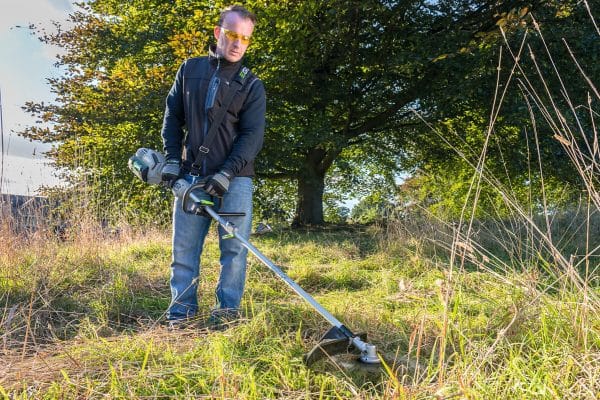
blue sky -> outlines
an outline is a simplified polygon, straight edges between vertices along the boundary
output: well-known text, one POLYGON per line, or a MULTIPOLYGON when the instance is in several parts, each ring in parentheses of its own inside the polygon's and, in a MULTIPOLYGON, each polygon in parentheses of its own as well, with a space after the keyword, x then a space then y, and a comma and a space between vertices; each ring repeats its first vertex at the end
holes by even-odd
POLYGON ((68 14, 73 11, 70 0, 0 0, 0 89, 2 97, 2 109, 4 137, 4 146, 1 162, 3 166, 0 187, 2 193, 35 194, 40 185, 55 185, 60 183, 43 154, 52 146, 31 141, 18 136, 17 132, 34 123, 34 119, 25 113, 21 108, 27 100, 50 102, 54 99, 46 79, 60 75, 61 71, 53 66, 59 49, 48 46, 39 41, 26 27, 31 23, 52 30, 52 20, 65 24, 68 14))

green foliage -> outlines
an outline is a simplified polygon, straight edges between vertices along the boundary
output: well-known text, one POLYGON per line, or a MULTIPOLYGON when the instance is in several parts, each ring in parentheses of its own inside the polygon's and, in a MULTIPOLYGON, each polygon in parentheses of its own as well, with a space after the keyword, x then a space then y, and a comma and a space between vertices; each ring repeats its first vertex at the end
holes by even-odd
POLYGON ((563 4, 561 13, 553 14, 543 8, 537 16, 540 30, 535 30, 526 38, 518 34, 506 42, 514 55, 525 38, 525 54, 521 55, 518 68, 514 68, 515 59, 499 54, 498 89, 491 112, 480 104, 433 123, 428 133, 418 134, 406 150, 412 155, 406 165, 415 169, 412 179, 401 187, 401 204, 427 208, 440 217, 452 219, 461 215, 482 217, 488 215, 506 217, 514 211, 515 204, 509 205, 505 198, 507 194, 519 204, 534 214, 551 213, 577 202, 584 187, 584 179, 598 182, 582 169, 593 169, 596 162, 592 143, 596 141, 594 110, 598 103, 589 94, 593 87, 588 78, 598 75, 597 51, 584 51, 582 44, 600 51, 597 32, 583 5, 576 7, 563 4), (477 208, 463 206, 476 197, 478 201, 477 208), (574 65, 579 65, 588 76, 584 76, 574 65), (582 168, 577 159, 586 160, 582 168), (482 155, 486 158, 484 164, 480 163, 482 155))
MULTIPOLYGON (((264 81, 268 94, 268 125, 265 147, 259 158, 259 177, 287 179, 286 185, 298 184, 295 218, 298 223, 322 223, 323 195, 345 196, 345 187, 333 165, 385 165, 388 176, 403 167, 396 161, 414 132, 415 116, 409 111, 415 108, 431 117, 452 112, 451 104, 461 104, 475 91, 481 91, 482 83, 495 66, 484 62, 491 46, 498 38, 497 24, 511 32, 531 9, 528 2, 499 3, 491 6, 486 2, 463 3, 452 1, 403 3, 372 0, 323 2, 253 1, 245 4, 259 15, 259 23, 246 61, 264 81), (461 82, 461 91, 447 90, 461 82), (326 176, 330 187, 323 191, 326 176)), ((52 35, 43 35, 42 39, 65 49, 58 62, 68 73, 49 82, 58 97, 52 105, 28 103, 27 109, 49 125, 29 127, 23 134, 29 138, 58 143, 51 155, 58 167, 65 167, 68 181, 76 186, 91 182, 97 209, 124 208, 135 214, 156 201, 162 206, 147 211, 151 214, 166 208, 167 196, 134 183, 125 166, 127 158, 140 146, 160 148, 160 129, 165 97, 179 63, 187 57, 204 53, 223 2, 185 2, 93 0, 85 3, 71 16, 75 28, 52 35)), ((355 169, 357 177, 367 175, 355 169)))
POLYGON ((260 171, 267 176, 285 176, 300 181, 296 223, 319 223, 322 218, 320 212, 305 212, 323 197, 322 183, 328 176, 328 189, 342 195, 347 193, 334 165, 371 163, 388 166, 387 175, 392 175, 403 167, 397 160, 413 132, 416 120, 411 110, 416 109, 429 116, 451 112, 451 107, 439 108, 439 101, 447 100, 446 104, 467 98, 471 92, 482 88, 482 81, 494 67, 481 62, 488 54, 483 44, 489 45, 499 38, 494 24, 501 24, 510 31, 528 11, 520 2, 494 7, 461 4, 453 1, 404 3, 398 2, 363 1, 359 2, 336 1, 332 2, 282 2, 263 11, 270 22, 257 31, 258 42, 269 50, 256 53, 258 71, 267 84, 269 96, 270 124, 260 171), (351 157, 353 153, 363 158, 359 163, 351 157), (447 90, 461 83, 461 91, 447 90), (481 68, 472 72, 473 64, 481 68))
POLYGON ((386 220, 393 216, 396 209, 397 209, 396 200, 393 196, 387 195, 387 196, 383 193, 375 193, 365 197, 352 209, 351 218, 353 222, 365 224, 386 220))
POLYGON ((254 196, 254 208, 253 213, 257 216, 259 220, 263 220, 271 222, 288 223, 293 219, 294 209, 295 205, 294 201, 296 188, 293 182, 284 179, 270 180, 258 177, 255 181, 255 190, 259 195, 254 196))

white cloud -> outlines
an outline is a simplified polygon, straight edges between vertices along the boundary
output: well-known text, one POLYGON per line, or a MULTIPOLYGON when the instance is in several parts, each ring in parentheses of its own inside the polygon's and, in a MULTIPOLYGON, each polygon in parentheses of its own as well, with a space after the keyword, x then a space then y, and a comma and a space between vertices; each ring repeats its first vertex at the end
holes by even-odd
POLYGON ((2 13, 0 13, 0 34, 12 29, 19 29, 15 26, 27 26, 31 23, 43 28, 49 29, 53 29, 52 21, 65 21, 69 11, 73 9, 69 1, 49 0, 2 0, 2 13))

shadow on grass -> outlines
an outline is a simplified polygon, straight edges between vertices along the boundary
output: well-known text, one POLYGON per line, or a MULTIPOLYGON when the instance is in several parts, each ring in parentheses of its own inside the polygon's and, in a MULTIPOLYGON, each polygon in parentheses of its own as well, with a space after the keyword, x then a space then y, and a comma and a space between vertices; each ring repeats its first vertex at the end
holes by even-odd
MULTIPOLYGON (((148 326, 159 320, 168 306, 170 299, 169 289, 163 280, 158 279, 143 286, 139 285, 117 294, 108 292, 85 290, 76 287, 64 288, 37 287, 33 293, 24 289, 7 291, 2 300, 5 308, 0 316, 0 338, 6 350, 42 345, 68 340, 82 334, 87 335, 91 329, 101 336, 135 332, 148 329, 148 326)), ((128 278, 135 280, 138 273, 132 272, 128 278)))

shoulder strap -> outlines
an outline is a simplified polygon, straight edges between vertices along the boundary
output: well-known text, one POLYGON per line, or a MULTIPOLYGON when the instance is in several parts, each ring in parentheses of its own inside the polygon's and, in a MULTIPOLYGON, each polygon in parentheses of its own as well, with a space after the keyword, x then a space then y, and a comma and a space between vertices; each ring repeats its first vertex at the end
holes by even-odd
POLYGON ((216 113, 210 128, 202 143, 198 148, 198 152, 192 165, 192 172, 196 172, 200 171, 202 162, 210 150, 210 147, 222 122, 224 117, 232 102, 237 92, 241 90, 251 74, 249 69, 242 65, 235 77, 231 82, 229 86, 222 105, 216 113))

